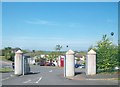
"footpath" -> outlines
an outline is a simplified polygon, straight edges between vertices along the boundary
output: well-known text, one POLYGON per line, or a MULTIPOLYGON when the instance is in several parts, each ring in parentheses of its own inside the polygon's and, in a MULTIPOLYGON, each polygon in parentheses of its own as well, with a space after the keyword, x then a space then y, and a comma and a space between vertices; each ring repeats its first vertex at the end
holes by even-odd
POLYGON ((70 77, 67 79, 78 80, 118 80, 118 77, 120 77, 120 73, 106 74, 102 73, 94 75, 86 75, 85 71, 82 69, 78 70, 76 70, 75 75, 74 77, 70 77))

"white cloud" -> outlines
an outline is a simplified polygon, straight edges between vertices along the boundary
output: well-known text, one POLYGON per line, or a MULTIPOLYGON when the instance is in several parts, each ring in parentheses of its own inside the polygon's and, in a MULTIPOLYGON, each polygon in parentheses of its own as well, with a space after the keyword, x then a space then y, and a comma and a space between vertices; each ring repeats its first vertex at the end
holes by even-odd
POLYGON ((34 24, 47 25, 58 25, 55 23, 50 21, 37 19, 33 19, 35 20, 29 20, 25 21, 26 23, 30 24, 34 24))
POLYGON ((64 22, 60 23, 62 22, 51 21, 38 19, 36 18, 37 19, 29 20, 24 21, 29 24, 43 25, 57 26, 60 27, 60 26, 65 27, 78 28, 82 27, 81 23, 73 22, 64 22))

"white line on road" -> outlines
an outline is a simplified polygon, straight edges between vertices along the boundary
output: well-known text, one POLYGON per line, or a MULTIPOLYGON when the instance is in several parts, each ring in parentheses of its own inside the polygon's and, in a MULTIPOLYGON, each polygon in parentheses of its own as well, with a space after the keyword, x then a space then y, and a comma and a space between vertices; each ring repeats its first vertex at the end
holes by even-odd
POLYGON ((23 83, 27 83, 31 81, 32 80, 28 80, 23 83))
POLYGON ((12 77, 14 75, 11 74, 10 76, 12 77))
POLYGON ((42 76, 38 79, 39 80, 34 83, 38 83, 41 79, 42 81, 42 76))
POLYGON ((52 70, 48 71, 51 72, 52 72, 52 70))

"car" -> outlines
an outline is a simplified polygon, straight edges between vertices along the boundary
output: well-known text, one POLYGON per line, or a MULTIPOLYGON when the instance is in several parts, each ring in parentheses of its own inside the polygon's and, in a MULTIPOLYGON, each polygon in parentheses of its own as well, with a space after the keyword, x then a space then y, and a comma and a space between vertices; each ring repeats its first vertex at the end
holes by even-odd
POLYGON ((45 62, 44 65, 45 66, 50 66, 49 62, 45 62))
POLYGON ((81 65, 77 68, 85 68, 85 65, 81 65))
POLYGON ((54 63, 50 63, 50 66, 55 66, 55 64, 54 63))
POLYGON ((80 65, 81 64, 75 64, 75 68, 78 68, 80 65))
POLYGON ((85 65, 81 64, 75 64, 75 68, 85 68, 85 65))
POLYGON ((46 64, 44 62, 40 62, 40 66, 44 66, 46 64))
POLYGON ((55 64, 51 62, 49 62, 51 63, 47 62, 46 61, 45 66, 55 66, 55 64))
POLYGON ((39 65, 41 63, 37 62, 32 65, 39 65))

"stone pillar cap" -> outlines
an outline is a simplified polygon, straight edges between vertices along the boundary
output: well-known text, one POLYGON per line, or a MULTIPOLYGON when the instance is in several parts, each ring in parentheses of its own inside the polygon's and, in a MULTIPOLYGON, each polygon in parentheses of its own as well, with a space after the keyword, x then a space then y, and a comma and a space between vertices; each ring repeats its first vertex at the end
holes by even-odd
POLYGON ((92 53, 93 55, 97 53, 92 49, 87 53, 91 55, 92 53))
POLYGON ((14 53, 20 54, 24 53, 20 50, 19 49, 18 51, 14 53))
POLYGON ((70 49, 70 50, 65 53, 68 55, 73 55, 75 52, 70 49))

